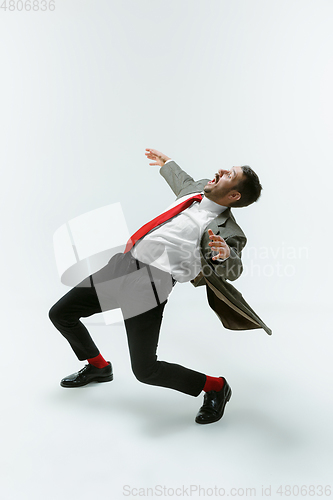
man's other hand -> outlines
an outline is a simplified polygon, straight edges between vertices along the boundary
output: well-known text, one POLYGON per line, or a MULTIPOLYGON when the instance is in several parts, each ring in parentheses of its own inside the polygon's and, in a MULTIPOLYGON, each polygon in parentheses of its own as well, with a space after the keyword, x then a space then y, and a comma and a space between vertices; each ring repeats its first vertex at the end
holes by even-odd
POLYGON ((209 246, 210 246, 212 251, 219 252, 211 258, 213 259, 211 260, 223 259, 227 259, 230 255, 230 248, 227 244, 223 238, 218 235, 215 235, 211 229, 208 229, 209 238, 212 240, 209 242, 209 246))
POLYGON ((146 150, 145 154, 148 159, 154 160, 154 163, 149 163, 149 165, 154 166, 160 166, 162 167, 165 163, 166 161, 171 159, 164 154, 154 149, 146 148, 146 150))

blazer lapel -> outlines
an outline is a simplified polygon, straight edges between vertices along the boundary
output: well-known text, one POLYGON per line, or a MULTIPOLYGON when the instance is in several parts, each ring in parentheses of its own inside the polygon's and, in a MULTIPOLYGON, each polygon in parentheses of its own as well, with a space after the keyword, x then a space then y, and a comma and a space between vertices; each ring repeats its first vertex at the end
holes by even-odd
POLYGON ((217 225, 219 227, 224 225, 227 220, 230 216, 231 215, 230 210, 230 208, 226 208, 221 214, 216 217, 215 221, 217 225))

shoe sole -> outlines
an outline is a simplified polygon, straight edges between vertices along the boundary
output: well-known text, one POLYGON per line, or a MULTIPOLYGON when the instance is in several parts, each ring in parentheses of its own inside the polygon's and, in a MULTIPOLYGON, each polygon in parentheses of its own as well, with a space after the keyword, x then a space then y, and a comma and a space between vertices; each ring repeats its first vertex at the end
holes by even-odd
POLYGON ((199 421, 195 420, 196 423, 203 425, 213 423, 219 421, 223 416, 226 404, 230 400, 232 393, 232 391, 231 388, 226 398, 226 400, 222 409, 221 415, 214 419, 207 421, 199 421))
POLYGON ((109 375, 111 376, 95 378, 94 379, 83 383, 70 385, 72 384, 65 385, 62 381, 60 383, 61 387, 68 388, 73 388, 85 386, 91 383, 95 382, 99 383, 108 382, 113 380, 113 375, 109 375))

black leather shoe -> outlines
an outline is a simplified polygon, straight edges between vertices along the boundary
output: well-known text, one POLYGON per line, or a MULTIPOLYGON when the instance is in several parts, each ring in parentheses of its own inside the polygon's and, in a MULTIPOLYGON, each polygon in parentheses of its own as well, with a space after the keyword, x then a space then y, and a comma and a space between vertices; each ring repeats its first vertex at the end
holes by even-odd
POLYGON ((108 362, 108 366, 101 368, 97 368, 89 364, 79 371, 68 376, 62 379, 60 383, 61 387, 79 387, 84 386, 92 382, 107 382, 113 380, 112 366, 110 362, 108 362))
POLYGON ((196 416, 195 421, 200 424, 206 424, 215 422, 221 419, 223 415, 225 406, 230 399, 232 392, 230 387, 224 377, 219 377, 224 379, 224 385, 220 391, 210 391, 204 394, 204 403, 200 409, 196 416))

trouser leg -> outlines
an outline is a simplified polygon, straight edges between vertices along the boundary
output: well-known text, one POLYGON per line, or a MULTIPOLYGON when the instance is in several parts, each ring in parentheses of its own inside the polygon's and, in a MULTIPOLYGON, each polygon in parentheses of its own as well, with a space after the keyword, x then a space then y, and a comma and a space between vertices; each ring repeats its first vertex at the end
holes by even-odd
POLYGON ((101 309, 96 292, 94 287, 75 287, 65 295, 50 309, 49 316, 54 325, 68 341, 79 360, 83 360, 98 356, 99 351, 88 331, 79 318, 90 316, 101 311, 101 309))
POLYGON ((197 396, 203 389, 206 379, 205 375, 179 365, 157 360, 156 353, 164 308, 169 294, 172 288, 171 276, 152 267, 147 268, 129 255, 118 254, 109 261, 108 265, 79 284, 58 301, 50 310, 50 319, 62 334, 69 342, 79 360, 83 360, 97 356, 99 351, 85 326, 79 321, 79 317, 87 317, 99 312, 122 307, 133 371, 138 380, 148 384, 171 388, 190 395, 197 396))
POLYGON ((156 307, 140 315, 125 320, 125 324, 127 335, 132 367, 134 373, 137 379, 143 383, 170 388, 194 396, 198 396, 202 390, 206 381, 206 377, 203 373, 197 372, 179 365, 157 360, 156 352, 159 338, 159 333, 163 315, 163 311, 167 300, 156 307))
POLYGON ((87 329, 80 320, 81 317, 88 317, 94 314, 119 307, 115 297, 117 292, 116 287, 118 284, 117 280, 112 280, 112 277, 119 275, 119 265, 124 259, 122 254, 116 254, 109 262, 109 263, 96 273, 88 277, 71 290, 65 295, 50 309, 49 316, 54 325, 68 341, 79 360, 89 359, 98 356, 99 351, 87 329), (108 296, 107 308, 102 308, 95 286, 94 279, 97 282, 108 282, 109 295, 108 296))

